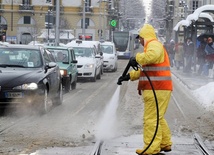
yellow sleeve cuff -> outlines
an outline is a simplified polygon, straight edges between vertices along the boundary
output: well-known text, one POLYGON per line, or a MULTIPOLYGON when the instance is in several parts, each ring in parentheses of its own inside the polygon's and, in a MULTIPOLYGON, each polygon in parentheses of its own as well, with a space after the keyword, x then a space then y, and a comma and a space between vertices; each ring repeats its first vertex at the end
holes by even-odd
POLYGON ((138 71, 133 70, 129 72, 130 76, 130 79, 131 81, 138 80, 140 76, 140 69, 136 70, 138 71))

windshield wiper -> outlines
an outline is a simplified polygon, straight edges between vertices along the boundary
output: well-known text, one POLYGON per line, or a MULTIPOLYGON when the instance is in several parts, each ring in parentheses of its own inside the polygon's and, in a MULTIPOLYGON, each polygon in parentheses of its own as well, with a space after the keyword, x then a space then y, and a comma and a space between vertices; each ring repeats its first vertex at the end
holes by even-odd
POLYGON ((0 67, 5 67, 3 68, 10 67, 19 67, 24 68, 26 67, 22 65, 8 64, 0 64, 0 67))

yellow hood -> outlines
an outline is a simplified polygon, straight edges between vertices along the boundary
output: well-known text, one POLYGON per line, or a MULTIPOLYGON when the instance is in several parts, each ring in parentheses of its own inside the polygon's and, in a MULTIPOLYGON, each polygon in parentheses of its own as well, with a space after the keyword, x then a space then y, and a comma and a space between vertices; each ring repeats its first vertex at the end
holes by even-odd
POLYGON ((139 36, 143 38, 145 38, 143 39, 147 41, 153 39, 157 39, 156 36, 155 31, 152 25, 148 24, 144 24, 144 26, 140 29, 139 36))

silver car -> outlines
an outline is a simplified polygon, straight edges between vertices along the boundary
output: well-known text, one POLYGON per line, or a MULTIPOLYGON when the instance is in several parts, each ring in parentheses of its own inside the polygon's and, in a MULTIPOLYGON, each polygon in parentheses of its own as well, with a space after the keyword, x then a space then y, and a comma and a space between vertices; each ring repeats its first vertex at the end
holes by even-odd
POLYGON ((102 44, 101 42, 101 47, 103 54, 104 63, 103 67, 104 71, 117 71, 118 61, 117 63, 118 59, 116 50, 115 45, 113 42, 103 42, 102 44))

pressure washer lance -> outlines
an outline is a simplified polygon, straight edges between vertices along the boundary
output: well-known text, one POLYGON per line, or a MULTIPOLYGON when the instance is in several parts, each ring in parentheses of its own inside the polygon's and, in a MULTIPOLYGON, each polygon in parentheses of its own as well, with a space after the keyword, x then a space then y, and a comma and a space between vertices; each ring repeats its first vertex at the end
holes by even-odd
MULTIPOLYGON (((156 128, 152 139, 149 144, 144 150, 143 152, 138 155, 143 155, 143 153, 145 153, 152 144, 157 134, 159 122, 159 113, 158 102, 156 94, 152 83, 147 73, 143 68, 144 67, 140 66, 137 62, 137 66, 133 66, 129 63, 131 62, 129 62, 126 67, 122 75, 124 77, 126 76, 130 67, 131 67, 135 70, 139 70, 137 69, 140 68, 140 70, 144 73, 148 80, 151 86, 155 100, 156 106, 156 114, 157 116, 156 121, 157 119, 156 124, 156 128)), ((119 78, 117 84, 120 85, 122 85, 122 81, 120 81, 119 78)))
MULTIPOLYGON (((124 78, 126 76, 131 66, 135 71, 136 70, 137 72, 138 68, 138 67, 139 66, 143 69, 138 63, 138 65, 138 66, 134 66, 132 65, 131 65, 130 60, 126 67, 122 75, 124 78)), ((120 81, 119 78, 117 84, 120 85, 122 85, 122 81, 120 81)), ((142 70, 142 71, 143 71, 143 70, 142 70)))

